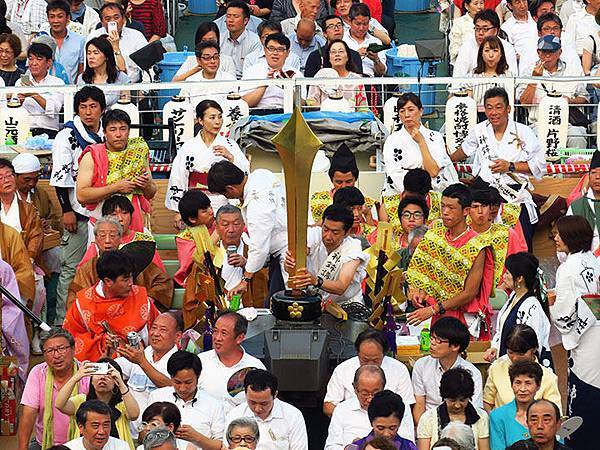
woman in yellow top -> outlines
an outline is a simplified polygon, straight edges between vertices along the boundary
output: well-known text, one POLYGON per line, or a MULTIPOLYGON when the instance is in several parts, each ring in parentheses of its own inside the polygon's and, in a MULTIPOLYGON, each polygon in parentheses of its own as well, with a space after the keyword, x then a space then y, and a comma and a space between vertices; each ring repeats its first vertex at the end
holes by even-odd
MULTIPOLYGON (((488 412, 511 402, 515 398, 508 372, 511 365, 515 362, 521 360, 529 360, 538 362, 538 352, 539 346, 536 332, 529 325, 519 324, 514 326, 507 338, 506 345, 507 353, 493 362, 488 370, 488 377, 483 392, 484 409, 488 412)), ((560 407, 561 403, 561 397, 558 388, 558 377, 551 369, 541 365, 543 374, 540 387, 536 393, 535 399, 542 398, 551 401, 560 407)))
POLYGON ((139 406, 128 387, 123 380, 121 367, 111 358, 101 358, 97 362, 108 364, 108 374, 97 374, 97 363, 85 362, 80 365, 79 369, 65 384, 58 393, 55 402, 57 409, 70 417, 69 433, 74 432, 74 437, 80 437, 74 418, 80 405, 87 400, 97 399, 108 404, 111 410, 111 436, 127 442, 132 450, 135 449, 130 430, 130 422, 136 420, 140 412, 139 406), (88 394, 74 394, 74 390, 79 380, 86 376, 91 376, 90 386, 88 394))

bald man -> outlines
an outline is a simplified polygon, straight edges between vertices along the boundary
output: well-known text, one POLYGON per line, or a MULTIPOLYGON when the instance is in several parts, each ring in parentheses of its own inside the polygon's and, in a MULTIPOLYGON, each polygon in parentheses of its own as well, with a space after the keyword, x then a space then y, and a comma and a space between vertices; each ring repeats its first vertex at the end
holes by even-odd
POLYGON ((303 74, 309 56, 312 52, 322 47, 326 44, 325 38, 317 34, 317 26, 314 20, 302 18, 298 22, 295 32, 290 36, 291 46, 291 52, 297 55, 301 61, 300 69, 303 74))
MULTIPOLYGON (((298 24, 301 19, 307 19, 313 22, 316 22, 319 10, 321 4, 320 0, 300 0, 299 8, 300 12, 296 17, 286 19, 281 22, 282 31, 287 36, 291 36, 295 31, 298 24)), ((322 29, 316 24, 316 30, 317 34, 322 36, 322 29)))
MULTIPOLYGON (((171 386, 171 381, 167 369, 167 363, 171 355, 177 351, 177 343, 181 338, 183 330, 183 323, 181 317, 178 313, 166 312, 161 314, 156 318, 149 331, 150 345, 144 349, 142 345, 138 347, 126 346, 119 346, 118 351, 120 357, 116 359, 123 371, 124 377, 142 412, 146 407, 150 393, 157 388, 171 386)), ((132 435, 137 436, 138 425, 141 420, 141 414, 137 421, 131 423, 132 435)))
MULTIPOLYGON (((374 395, 383 390, 386 384, 386 377, 381 367, 374 365, 365 365, 359 367, 355 372, 353 384, 356 396, 342 402, 335 408, 331 420, 325 445, 325 450, 341 450, 356 440, 368 435, 372 429, 367 410, 374 395)), ((406 424, 403 420, 397 433, 405 439, 414 440, 413 434, 409 432, 413 424, 406 424)))

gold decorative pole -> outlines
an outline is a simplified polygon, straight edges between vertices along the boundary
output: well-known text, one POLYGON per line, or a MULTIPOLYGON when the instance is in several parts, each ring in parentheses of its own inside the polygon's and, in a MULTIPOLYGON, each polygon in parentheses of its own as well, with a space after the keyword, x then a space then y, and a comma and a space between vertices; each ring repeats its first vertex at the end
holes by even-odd
MULTIPOLYGON (((272 140, 276 147, 283 165, 286 192, 287 206, 288 238, 288 248, 296 262, 296 271, 301 268, 306 268, 307 232, 309 204, 309 194, 310 182, 313 160, 322 143, 310 128, 301 113, 300 109, 296 107, 287 123, 272 140)), ((295 291, 296 296, 301 294, 295 291)))

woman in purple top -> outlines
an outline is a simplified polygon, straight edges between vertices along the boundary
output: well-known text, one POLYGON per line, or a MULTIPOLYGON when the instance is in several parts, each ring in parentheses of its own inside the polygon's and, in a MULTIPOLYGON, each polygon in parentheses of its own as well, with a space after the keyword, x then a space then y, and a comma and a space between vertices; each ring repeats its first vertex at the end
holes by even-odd
POLYGON ((373 428, 371 432, 365 437, 353 443, 357 448, 361 448, 366 443, 376 438, 383 437, 392 440, 397 450, 417 450, 416 445, 412 442, 399 436, 398 433, 404 413, 405 406, 401 396, 389 390, 384 390, 375 394, 367 410, 370 422, 373 428))

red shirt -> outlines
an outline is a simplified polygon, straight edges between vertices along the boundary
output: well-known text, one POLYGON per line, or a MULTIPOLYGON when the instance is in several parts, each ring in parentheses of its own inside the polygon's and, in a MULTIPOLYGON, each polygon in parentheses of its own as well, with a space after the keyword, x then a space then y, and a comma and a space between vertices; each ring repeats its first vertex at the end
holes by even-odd
MULTIPOLYGON (((501 0, 484 0, 484 8, 486 9, 490 9, 495 10, 498 5, 500 4, 501 0)), ((459 8, 462 8, 463 0, 453 0, 455 5, 459 8)))
POLYGON ((381 0, 364 0, 361 2, 365 4, 369 7, 370 13, 372 18, 376 19, 379 23, 381 23, 382 17, 382 4, 381 0))
POLYGON ((166 29, 166 21, 161 0, 146 0, 139 5, 129 2, 132 7, 131 18, 140 22, 144 25, 144 31, 146 39, 150 39, 153 35, 157 35, 161 37, 165 37, 167 32, 166 29))

